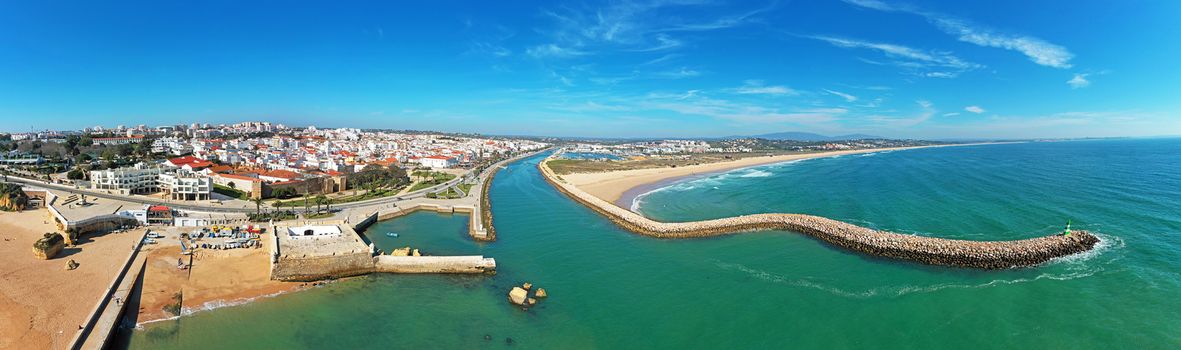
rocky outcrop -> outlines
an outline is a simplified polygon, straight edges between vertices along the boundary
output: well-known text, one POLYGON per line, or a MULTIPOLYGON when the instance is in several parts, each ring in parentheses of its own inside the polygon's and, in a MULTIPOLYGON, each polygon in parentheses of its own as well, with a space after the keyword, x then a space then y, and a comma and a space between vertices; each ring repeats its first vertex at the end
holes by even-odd
POLYGON ((0 183, 0 210, 7 211, 20 211, 25 209, 28 203, 29 199, 28 195, 23 191, 23 187, 19 185, 6 183, 0 183))
POLYGON ((49 233, 45 233, 43 237, 34 243, 32 250, 35 257, 44 260, 52 259, 62 252, 65 246, 65 241, 62 235, 54 232, 49 233))
POLYGON ((1036 265, 1054 258, 1090 250, 1100 239, 1086 231, 1076 231, 1069 235, 1056 235, 1013 241, 975 241, 938 238, 896 233, 871 229, 813 215, 773 213, 748 215, 703 221, 668 223, 655 221, 589 194, 557 177, 547 165, 548 158, 538 164, 544 178, 561 192, 612 220, 616 224, 635 233, 662 238, 682 238, 711 236, 758 230, 787 230, 807 234, 839 247, 872 255, 936 265, 988 269, 998 269, 1036 265))
POLYGON ((521 306, 525 306, 528 301, 527 290, 520 287, 513 287, 508 294, 508 298, 511 303, 521 306))

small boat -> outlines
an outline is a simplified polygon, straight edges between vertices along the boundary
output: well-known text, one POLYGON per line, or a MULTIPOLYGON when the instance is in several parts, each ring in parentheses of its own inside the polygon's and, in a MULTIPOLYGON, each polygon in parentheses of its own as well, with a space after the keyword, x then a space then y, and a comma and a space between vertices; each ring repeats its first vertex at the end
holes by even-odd
POLYGON ((399 237, 399 234, 392 232, 387 232, 386 235, 388 237, 396 238, 399 237))

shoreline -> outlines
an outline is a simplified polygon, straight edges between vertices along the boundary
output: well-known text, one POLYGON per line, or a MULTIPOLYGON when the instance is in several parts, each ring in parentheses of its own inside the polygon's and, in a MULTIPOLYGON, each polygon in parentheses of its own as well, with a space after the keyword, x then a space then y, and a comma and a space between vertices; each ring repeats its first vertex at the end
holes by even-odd
POLYGON ((754 157, 731 161, 693 165, 675 168, 653 168, 591 173, 572 173, 561 176, 580 188, 590 185, 597 188, 583 190, 625 209, 634 211, 638 209, 635 200, 651 192, 680 183, 738 170, 813 159, 832 158, 848 155, 901 151, 931 148, 1011 144, 1022 142, 988 142, 977 143, 900 147, 791 154, 774 156, 754 157))

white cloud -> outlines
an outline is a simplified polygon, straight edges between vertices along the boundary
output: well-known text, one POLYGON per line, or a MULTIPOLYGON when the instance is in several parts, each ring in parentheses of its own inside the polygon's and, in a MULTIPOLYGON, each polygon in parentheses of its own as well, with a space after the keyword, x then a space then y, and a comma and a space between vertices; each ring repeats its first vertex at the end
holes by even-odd
POLYGON ((770 86, 764 85, 764 82, 760 80, 746 80, 743 86, 731 89, 728 90, 738 94, 774 95, 798 95, 798 92, 786 86, 770 86))
POLYGON ((973 113, 978 114, 984 113, 986 111, 984 109, 978 106, 972 105, 973 106, 968 106, 964 108, 965 111, 973 113))
MULTIPOLYGON (((529 50, 541 53, 549 51, 548 45, 591 52, 627 51, 636 52, 648 52, 672 50, 685 45, 684 39, 672 36, 677 32, 708 31, 739 26, 753 22, 758 15, 771 8, 767 7, 736 14, 717 14, 714 8, 707 8, 704 15, 688 16, 685 8, 698 7, 709 7, 713 1, 701 0, 650 0, 642 1, 625 0, 610 2, 602 6, 562 6, 556 9, 543 11, 544 15, 552 19, 554 26, 537 30, 551 37, 551 44, 537 46, 529 50)), ((543 55, 545 56, 570 57, 570 55, 543 55)))
POLYGON ((932 12, 925 11, 906 5, 892 5, 876 0, 845 0, 846 2, 860 7, 889 12, 898 12, 914 14, 924 17, 938 28, 946 33, 955 36, 958 40, 982 46, 999 48, 1020 52, 1037 64, 1057 68, 1068 68, 1072 66, 1069 61, 1075 56, 1064 47, 1032 36, 1000 33, 988 28, 977 26, 966 20, 932 12))
POLYGON ((701 75, 701 72, 691 69, 682 66, 679 70, 660 72, 654 73, 653 76, 660 78, 673 79, 677 79, 695 77, 701 75))
POLYGON ((845 93, 837 91, 826 89, 824 89, 824 91, 830 94, 838 96, 844 99, 848 102, 854 102, 858 100, 858 98, 857 97, 850 94, 845 93))
POLYGON ((956 116, 960 115, 960 113, 958 112, 949 112, 951 113, 946 113, 941 116, 947 117, 956 116))
POLYGON ((827 36, 814 36, 810 38, 826 42, 837 47, 846 48, 858 48, 875 50, 896 61, 884 62, 866 59, 860 59, 864 62, 872 64, 898 66, 912 71, 919 76, 942 78, 953 78, 964 72, 985 67, 979 64, 968 62, 947 52, 939 51, 925 51, 901 45, 875 42, 846 38, 827 36))
POLYGON ((662 33, 655 36, 656 44, 652 46, 640 49, 633 50, 633 51, 644 52, 659 51, 671 49, 679 47, 683 45, 682 41, 672 38, 665 34, 662 33))
POLYGON ((931 108, 933 105, 930 101, 926 100, 917 100, 916 103, 917 104, 922 107, 922 108, 927 109, 931 108))
POLYGON ((1087 87, 1092 83, 1086 78, 1091 74, 1085 74, 1075 73, 1073 78, 1065 82, 1073 89, 1077 89, 1087 87))
POLYGON ((552 44, 547 44, 545 45, 540 45, 532 47, 526 50, 527 54, 534 57, 551 57, 566 58, 586 55, 589 53, 572 48, 567 48, 552 44))

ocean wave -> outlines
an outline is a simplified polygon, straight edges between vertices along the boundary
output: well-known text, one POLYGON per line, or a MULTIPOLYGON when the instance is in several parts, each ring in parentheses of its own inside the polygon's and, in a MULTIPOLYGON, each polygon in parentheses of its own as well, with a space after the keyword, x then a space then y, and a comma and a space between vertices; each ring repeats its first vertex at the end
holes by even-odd
POLYGON ((1084 263, 1102 255, 1109 250, 1116 249, 1121 249, 1126 246, 1125 242, 1120 237, 1093 232, 1089 232, 1100 239, 1098 243, 1090 250, 1083 252, 1054 258, 1044 264, 1046 265, 1065 264, 1079 264, 1084 263))
POLYGON ((738 271, 755 278, 774 283, 797 287, 809 288, 824 291, 839 296, 857 299, 866 299, 879 296, 886 297, 899 297, 911 294, 920 294, 931 293, 949 289, 978 289, 1032 282, 1045 279, 1060 281, 1077 279, 1091 276, 1103 270, 1103 268, 1096 268, 1083 271, 1074 271, 1066 273, 1043 273, 1031 278, 997 279, 982 283, 971 284, 957 283, 944 283, 929 285, 908 285, 876 287, 864 290, 851 290, 825 284, 805 278, 789 278, 735 263, 728 263, 714 260, 715 265, 723 269, 738 271))
POLYGON ((738 176, 740 177, 745 178, 768 177, 774 175, 770 172, 761 170, 753 169, 746 173, 738 176))

